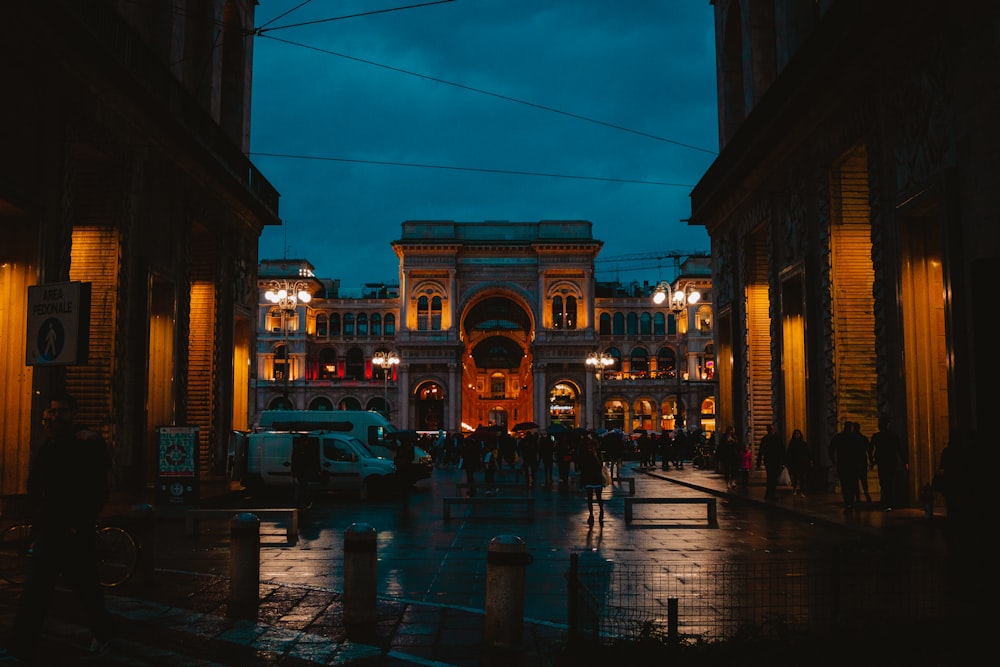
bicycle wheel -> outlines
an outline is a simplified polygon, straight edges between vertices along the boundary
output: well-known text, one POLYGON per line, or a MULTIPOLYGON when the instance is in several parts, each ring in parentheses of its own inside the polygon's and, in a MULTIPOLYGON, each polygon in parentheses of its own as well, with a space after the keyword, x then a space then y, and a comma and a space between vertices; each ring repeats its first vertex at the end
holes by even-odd
POLYGON ((0 575, 10 583, 21 585, 26 580, 30 565, 31 549, 31 524, 26 522, 11 525, 0 534, 0 575))
POLYGON ((706 468, 706 460, 704 456, 700 454, 694 456, 691 462, 692 466, 696 469, 700 470, 706 468))
POLYGON ((118 586, 129 580, 133 573, 137 564, 138 552, 137 546, 131 535, 125 529, 115 526, 104 526, 99 529, 97 535, 97 552, 98 574, 101 585, 110 588, 118 586))

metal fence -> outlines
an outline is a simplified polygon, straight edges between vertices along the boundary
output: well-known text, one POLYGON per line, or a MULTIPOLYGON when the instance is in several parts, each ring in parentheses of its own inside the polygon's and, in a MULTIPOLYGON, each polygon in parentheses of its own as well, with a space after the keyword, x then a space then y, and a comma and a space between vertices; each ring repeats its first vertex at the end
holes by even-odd
POLYGON ((837 550, 824 557, 794 558, 775 556, 763 560, 697 563, 689 561, 652 563, 609 561, 589 553, 572 555, 568 573, 569 627, 570 633, 606 642, 611 640, 653 638, 686 643, 719 641, 740 638, 830 637, 885 624, 917 622, 949 617, 955 609, 943 563, 923 561, 880 550, 837 550))

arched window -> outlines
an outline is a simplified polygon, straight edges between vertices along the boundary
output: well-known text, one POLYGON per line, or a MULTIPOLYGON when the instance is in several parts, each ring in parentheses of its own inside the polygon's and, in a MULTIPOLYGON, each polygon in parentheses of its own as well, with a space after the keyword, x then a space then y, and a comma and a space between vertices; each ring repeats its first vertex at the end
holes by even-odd
POLYGON ((638 315, 634 312, 628 312, 626 320, 626 333, 630 336, 634 336, 638 334, 638 315))
POLYGON ((630 357, 630 366, 631 372, 644 373, 649 370, 649 356, 647 350, 641 347, 637 347, 632 350, 630 357))
POLYGON ((431 319, 430 326, 431 330, 437 331, 441 330, 442 320, 442 300, 440 296, 434 296, 431 300, 431 319))
POLYGON ((652 332, 652 322, 651 315, 647 312, 642 312, 639 317, 639 331, 640 335, 650 335, 652 332))
POLYGON ((368 336, 368 318, 366 313, 359 313, 356 320, 357 326, 357 336, 360 338, 364 338, 368 336))
POLYGON ((316 336, 319 338, 326 338, 328 335, 328 315, 325 313, 319 313, 316 317, 316 336))
POLYGON ((676 377, 676 353, 671 347, 661 347, 657 354, 657 367, 659 372, 669 377, 676 377))
POLYGON ((353 337, 355 332, 354 321, 355 317, 353 313, 346 313, 343 317, 343 335, 346 337, 353 337))
POLYGON ((386 313, 384 320, 384 334, 386 337, 390 337, 394 336, 396 332, 395 317, 394 313, 386 313))
POLYGON ((341 410, 346 410, 357 411, 362 409, 361 401, 354 397, 345 397, 339 402, 338 407, 341 410))
POLYGON ((552 329, 575 329, 577 325, 577 300, 575 296, 569 295, 564 298, 560 295, 556 295, 551 300, 552 329))
POLYGON ((610 314, 605 312, 600 314, 599 319, 599 331, 600 335, 611 335, 611 318, 610 314))
POLYGON ((664 313, 658 312, 653 315, 653 335, 660 336, 665 335, 666 325, 666 319, 664 313))
POLYGON ((323 380, 329 380, 334 379, 337 375, 337 357, 336 350, 332 348, 325 348, 320 351, 319 358, 319 366, 318 379, 323 380))
POLYGON ((617 311, 613 316, 613 322, 612 331, 613 335, 620 336, 625 335, 625 318, 623 314, 617 311))
POLYGON ((696 326, 698 331, 703 334, 707 334, 711 332, 712 322, 712 314, 711 307, 707 305, 699 307, 696 314, 696 326))
POLYGON ((309 410, 318 411, 327 411, 332 410, 333 405, 329 398, 323 397, 317 397, 312 400, 309 405, 309 410))
POLYGON ((668 317, 667 322, 667 335, 675 335, 677 332, 677 316, 671 313, 668 317))
POLYGON ((341 334, 341 319, 339 313, 330 313, 330 324, 329 335, 332 337, 339 337, 341 334))
POLYGON ((622 357, 621 351, 615 347, 610 347, 605 351, 609 356, 613 357, 615 361, 608 369, 609 371, 614 370, 622 371, 622 367, 623 369, 621 356, 622 357))
POLYGON ((417 306, 417 331, 428 331, 430 311, 428 298, 425 296, 418 297, 417 306))
POLYGON ((371 332, 372 337, 379 337, 383 334, 381 332, 382 318, 380 313, 373 313, 370 320, 371 332))

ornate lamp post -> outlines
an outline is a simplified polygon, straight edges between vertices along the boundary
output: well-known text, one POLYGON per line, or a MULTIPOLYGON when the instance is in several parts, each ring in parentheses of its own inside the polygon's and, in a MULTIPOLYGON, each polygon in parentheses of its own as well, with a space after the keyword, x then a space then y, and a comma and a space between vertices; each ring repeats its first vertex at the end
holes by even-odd
POLYGON ((288 317, 295 316, 297 322, 297 308, 299 303, 308 304, 312 297, 309 291, 310 283, 305 281, 272 280, 264 296, 267 301, 277 306, 281 313, 281 323, 284 339, 283 399, 287 408, 289 403, 290 364, 288 326, 288 317))
MULTIPOLYGON (((654 304, 660 305, 669 299, 668 306, 674 314, 675 318, 685 311, 688 306, 696 304, 702 297, 692 281, 678 281, 676 288, 672 287, 668 281, 661 281, 654 290, 652 297, 654 304)), ((680 340, 678 331, 677 352, 675 356, 675 365, 676 393, 674 422, 675 428, 684 426, 683 406, 681 402, 680 340)))
POLYGON ((601 385, 605 369, 615 363, 614 357, 603 352, 595 352, 588 354, 586 360, 586 364, 594 368, 597 381, 597 395, 596 408, 597 418, 595 422, 597 428, 603 428, 602 411, 602 407, 601 402, 602 398, 601 385))
POLYGON ((378 351, 373 355, 372 364, 382 369, 384 380, 384 389, 383 396, 385 408, 385 415, 387 420, 390 420, 391 409, 388 400, 388 381, 392 371, 392 367, 399 364, 401 360, 397 354, 391 351, 378 351))

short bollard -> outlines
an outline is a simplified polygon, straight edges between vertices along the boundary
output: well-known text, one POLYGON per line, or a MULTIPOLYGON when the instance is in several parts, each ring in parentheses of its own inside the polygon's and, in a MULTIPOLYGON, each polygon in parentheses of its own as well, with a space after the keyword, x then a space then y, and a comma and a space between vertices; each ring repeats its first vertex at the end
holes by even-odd
POLYGON ((137 526, 136 536, 138 540, 138 557, 136 571, 139 581, 147 588, 153 587, 154 579, 153 555, 155 548, 154 544, 155 534, 155 515, 153 506, 147 503, 134 505, 131 514, 137 526))
POLYGON ((503 535, 492 539, 488 547, 484 639, 487 648, 509 650, 522 648, 523 638, 526 577, 526 567, 532 560, 525 543, 519 536, 503 535))
POLYGON ((362 523, 354 523, 347 528, 344 535, 343 594, 343 606, 344 622, 354 624, 373 623, 377 620, 376 587, 377 574, 376 570, 377 554, 376 531, 372 526, 362 523))
POLYGON ((255 618, 259 605, 260 541, 260 519, 253 513, 239 513, 230 520, 230 587, 228 605, 229 615, 240 618, 255 618))

